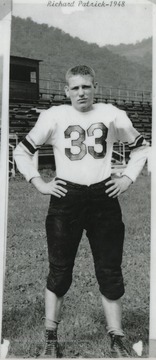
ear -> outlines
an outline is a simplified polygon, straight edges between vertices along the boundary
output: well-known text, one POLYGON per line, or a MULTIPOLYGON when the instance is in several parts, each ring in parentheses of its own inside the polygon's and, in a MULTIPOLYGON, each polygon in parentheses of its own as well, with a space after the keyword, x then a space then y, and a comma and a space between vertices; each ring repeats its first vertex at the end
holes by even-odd
POLYGON ((69 86, 67 85, 65 85, 64 90, 67 97, 67 98, 71 97, 69 95, 69 86))

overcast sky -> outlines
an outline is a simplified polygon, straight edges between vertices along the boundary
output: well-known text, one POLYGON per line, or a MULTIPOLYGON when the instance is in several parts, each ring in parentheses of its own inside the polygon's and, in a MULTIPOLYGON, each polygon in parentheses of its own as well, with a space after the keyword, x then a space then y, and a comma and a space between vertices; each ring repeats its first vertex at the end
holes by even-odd
MULTIPOLYGON (((134 4, 134 0, 126 0, 124 8, 118 6, 112 7, 108 6, 104 7, 90 7, 78 6, 79 0, 75 0, 74 7, 61 7, 47 6, 49 0, 27 0, 26 2, 23 0, 13 0, 13 15, 23 17, 23 18, 30 17, 35 21, 39 23, 44 23, 59 28, 73 36, 77 36, 83 40, 90 42, 94 42, 101 46, 108 44, 131 43, 136 43, 136 41, 140 41, 145 38, 152 36, 152 5, 150 1, 146 0, 144 2, 137 0, 134 4)), ((72 3, 74 0, 62 0, 62 3, 68 2, 72 3)), ((52 0, 51 3, 56 3, 61 0, 52 0)), ((89 4, 92 2, 96 3, 97 0, 89 0, 89 4)), ((105 3, 110 3, 111 0, 105 0, 105 3)), ((82 0, 85 4, 88 0, 82 0)), ((99 4, 103 0, 98 0, 99 4)))

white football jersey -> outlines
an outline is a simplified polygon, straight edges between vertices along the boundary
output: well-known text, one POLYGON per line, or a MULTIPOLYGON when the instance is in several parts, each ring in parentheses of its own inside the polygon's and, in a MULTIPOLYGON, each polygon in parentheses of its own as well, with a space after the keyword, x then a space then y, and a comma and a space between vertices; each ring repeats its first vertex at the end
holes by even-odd
POLYGON ((26 178, 29 182, 33 177, 40 176, 32 161, 32 154, 44 144, 52 144, 54 153, 56 166, 56 174, 59 178, 80 184, 89 185, 99 182, 109 177, 111 173, 111 163, 113 143, 119 141, 128 143, 131 150, 131 158, 124 173, 134 181, 143 167, 147 157, 147 142, 133 126, 125 111, 121 110, 110 104, 97 103, 93 105, 91 110, 84 112, 80 112, 71 106, 67 105, 54 106, 49 109, 42 112, 39 117, 34 127, 25 138, 25 140, 18 145, 14 152, 14 158, 20 171, 26 178))

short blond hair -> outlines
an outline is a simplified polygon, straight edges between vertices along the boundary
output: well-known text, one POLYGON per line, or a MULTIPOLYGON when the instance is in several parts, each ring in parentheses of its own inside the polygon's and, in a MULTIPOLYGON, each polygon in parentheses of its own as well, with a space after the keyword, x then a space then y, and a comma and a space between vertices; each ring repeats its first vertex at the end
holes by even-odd
POLYGON ((65 77, 67 84, 69 79, 69 78, 76 75, 89 76, 92 78, 94 84, 95 78, 95 71, 90 67, 86 65, 78 65, 69 69, 68 70, 66 73, 65 77))

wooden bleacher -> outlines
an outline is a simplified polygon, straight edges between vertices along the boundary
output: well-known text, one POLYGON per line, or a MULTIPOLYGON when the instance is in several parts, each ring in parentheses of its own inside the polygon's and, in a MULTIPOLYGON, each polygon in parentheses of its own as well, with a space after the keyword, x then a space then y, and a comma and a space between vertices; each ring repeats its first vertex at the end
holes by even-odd
MULTIPOLYGON (((38 101, 40 102, 27 104, 23 103, 14 104, 10 103, 9 119, 10 125, 10 129, 9 131, 10 135, 16 134, 18 138, 18 142, 22 141, 28 132, 32 129, 36 122, 41 111, 45 110, 51 106, 50 102, 44 101, 38 101)), ((40 168, 45 167, 49 167, 50 163, 52 168, 55 168, 55 164, 54 159, 52 146, 44 145, 43 146, 39 152, 39 166, 40 168)), ((11 160, 12 155, 11 154, 11 147, 10 150, 9 159, 11 160)), ((10 145, 12 146, 12 144, 10 141, 10 145)))

